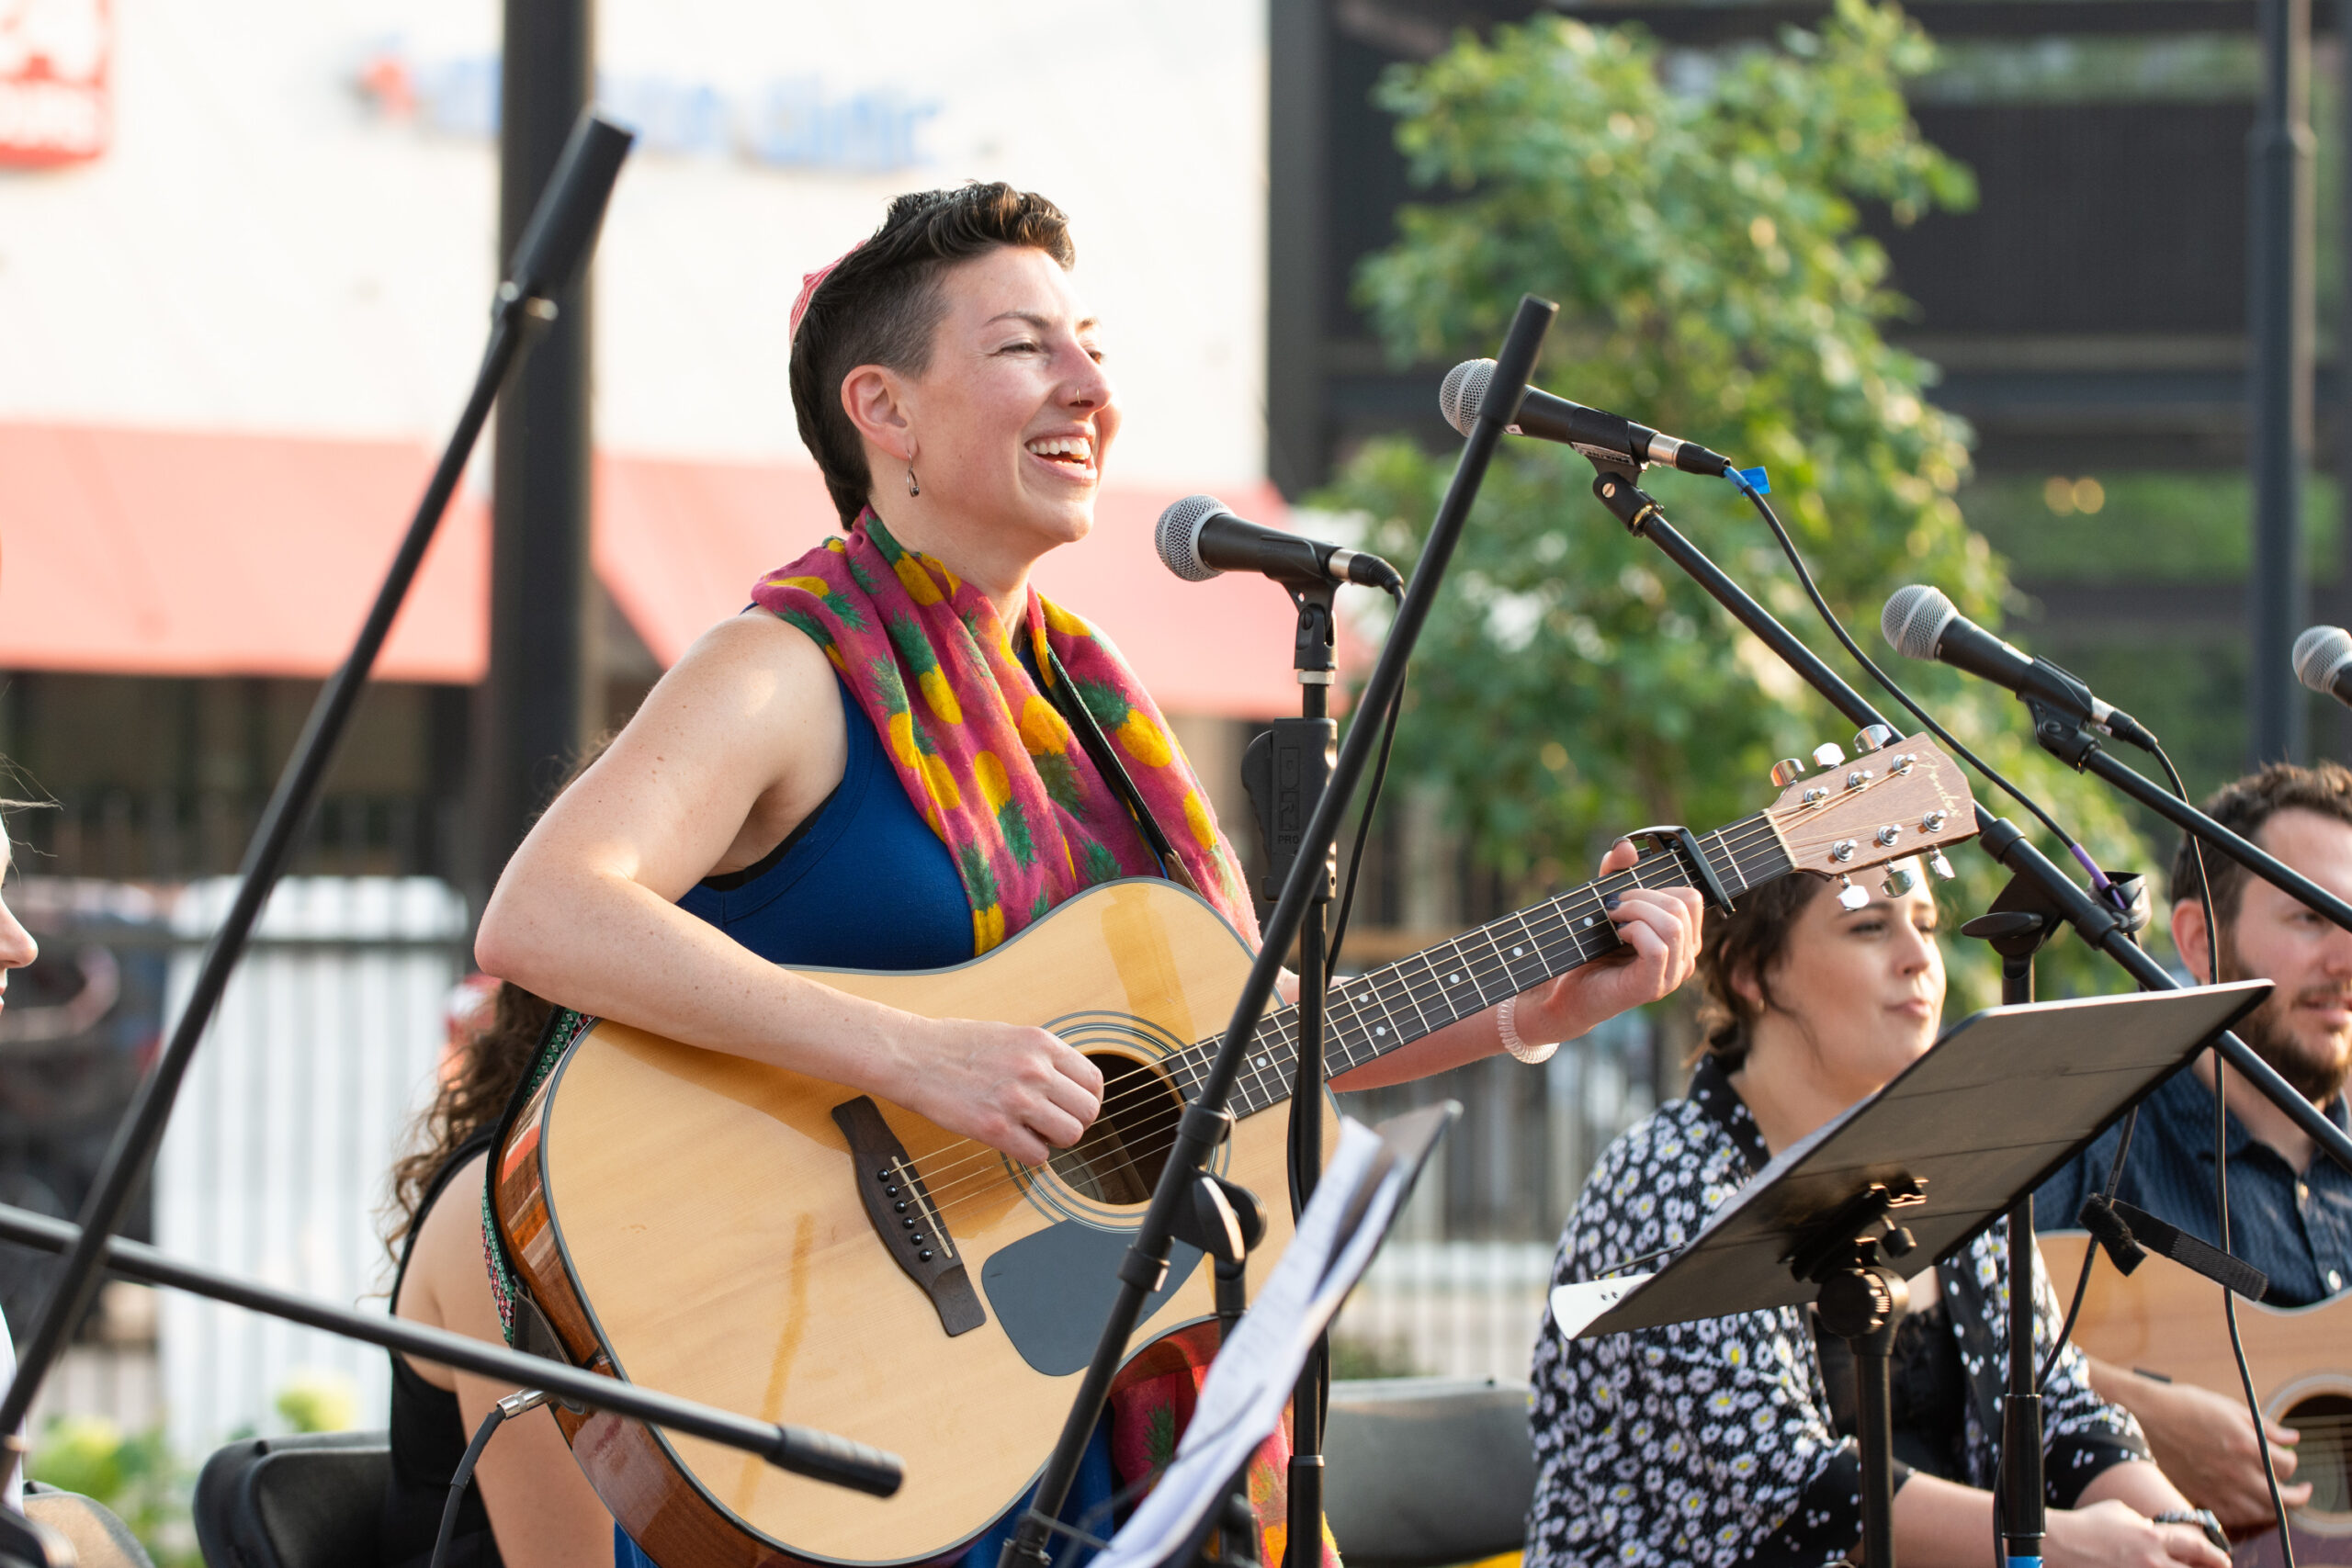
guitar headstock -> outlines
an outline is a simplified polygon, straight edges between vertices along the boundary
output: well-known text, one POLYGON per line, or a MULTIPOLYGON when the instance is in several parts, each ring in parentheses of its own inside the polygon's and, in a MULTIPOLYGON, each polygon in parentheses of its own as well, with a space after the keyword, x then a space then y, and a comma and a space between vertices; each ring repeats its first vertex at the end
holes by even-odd
MULTIPOLYGON (((1954 874, 1940 851, 1977 835, 1973 799, 1960 766, 1928 736, 1899 737, 1875 725, 1855 737, 1855 754, 1849 761, 1835 743, 1817 749, 1810 764, 1789 759, 1773 768, 1774 782, 1785 786, 1768 815, 1783 840, 1794 868, 1838 877, 1905 857, 1922 856, 1939 877, 1954 874)), ((1857 908, 1868 895, 1849 886, 1840 897, 1857 908)), ((1891 896, 1907 890, 1908 882, 1887 887, 1891 896)))

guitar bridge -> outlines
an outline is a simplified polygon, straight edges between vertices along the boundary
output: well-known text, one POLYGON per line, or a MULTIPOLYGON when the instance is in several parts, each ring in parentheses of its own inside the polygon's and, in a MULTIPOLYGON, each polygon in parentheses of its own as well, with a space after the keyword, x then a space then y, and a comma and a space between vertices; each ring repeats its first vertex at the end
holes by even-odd
POLYGON ((861 1096, 834 1107, 831 1115, 847 1138, 862 1202, 885 1248, 912 1281, 929 1296, 949 1337, 981 1326, 988 1319, 962 1259, 915 1166, 871 1097, 861 1096))

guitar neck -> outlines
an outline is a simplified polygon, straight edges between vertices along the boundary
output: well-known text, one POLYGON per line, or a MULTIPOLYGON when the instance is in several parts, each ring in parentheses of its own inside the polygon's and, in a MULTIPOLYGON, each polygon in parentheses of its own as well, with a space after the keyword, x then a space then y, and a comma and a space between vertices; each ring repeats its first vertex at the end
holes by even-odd
MULTIPOLYGON (((1327 1077, 1343 1074, 1621 947, 1606 900, 1629 889, 1691 886, 1695 880, 1677 853, 1659 849, 1646 853, 1634 865, 1330 987, 1325 1003, 1324 1054, 1327 1077)), ((1765 813, 1697 838, 1699 849, 1726 893, 1734 897, 1794 870, 1784 842, 1765 813)), ((1298 1045, 1298 1009, 1288 1006, 1268 1010, 1236 1082, 1228 1109, 1239 1118, 1281 1103, 1290 1098, 1298 1045)), ((1179 1052, 1170 1064, 1188 1099, 1197 1091, 1220 1041, 1213 1036, 1179 1052)))

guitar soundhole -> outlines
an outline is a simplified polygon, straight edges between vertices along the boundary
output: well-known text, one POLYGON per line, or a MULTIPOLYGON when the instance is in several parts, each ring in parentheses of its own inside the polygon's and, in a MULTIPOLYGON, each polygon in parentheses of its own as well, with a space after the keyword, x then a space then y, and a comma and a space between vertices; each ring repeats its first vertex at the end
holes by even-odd
POLYGON ((1107 1054, 1089 1054, 1105 1079, 1102 1112, 1075 1147, 1053 1154, 1049 1166, 1070 1188, 1087 1199, 1111 1205, 1148 1203, 1172 1144, 1183 1103, 1166 1080, 1148 1066, 1127 1057, 1107 1054))
POLYGON ((2295 1479, 2313 1483, 2311 1501, 2301 1511, 2322 1516, 2352 1516, 2352 1474, 2347 1474, 2346 1439, 2352 1437, 2352 1393, 2322 1393, 2298 1400, 2278 1419, 2302 1434, 2295 1479))

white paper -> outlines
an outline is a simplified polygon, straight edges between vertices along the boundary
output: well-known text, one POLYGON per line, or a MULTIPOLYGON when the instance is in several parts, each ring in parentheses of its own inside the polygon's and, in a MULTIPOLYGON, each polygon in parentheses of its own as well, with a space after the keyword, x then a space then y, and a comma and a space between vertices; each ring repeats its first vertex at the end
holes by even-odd
POLYGON ((1378 1135, 1352 1119, 1342 1118, 1338 1147, 1288 1247, 1213 1363, 1173 1463, 1091 1568, 1156 1568, 1180 1551, 1261 1442, 1274 1430, 1311 1347, 1371 1260, 1402 1198, 1412 1172, 1402 1161, 1386 1170, 1360 1222, 1345 1238, 1337 1235, 1340 1221, 1362 1189, 1384 1145, 1378 1135))
POLYGON ((1551 1315, 1564 1338, 1574 1339, 1582 1329, 1656 1275, 1650 1272, 1622 1275, 1591 1281, 1573 1282, 1555 1286, 1550 1295, 1551 1315))

